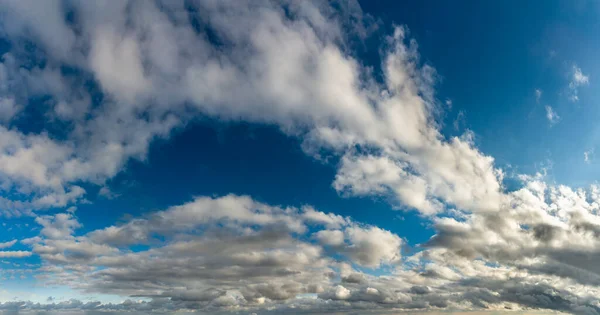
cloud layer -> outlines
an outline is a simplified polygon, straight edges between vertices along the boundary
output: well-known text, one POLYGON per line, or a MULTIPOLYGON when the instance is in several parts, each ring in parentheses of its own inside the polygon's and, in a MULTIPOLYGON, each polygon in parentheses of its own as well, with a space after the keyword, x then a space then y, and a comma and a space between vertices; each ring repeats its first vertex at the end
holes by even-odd
MULTIPOLYGON (((83 292, 126 296, 132 299, 120 304, 70 302, 56 303, 7 302, 0 305, 1 311, 102 311, 171 312, 175 310, 269 312, 287 311, 310 312, 413 310, 548 309, 580 314, 600 314, 598 295, 599 270, 594 262, 599 254, 600 219, 598 215, 600 188, 593 186, 586 190, 547 185, 541 175, 520 177, 523 188, 508 192, 502 185, 504 172, 494 165, 494 159, 477 150, 470 130, 457 137, 443 137, 435 115, 440 110, 434 87, 437 77, 434 67, 421 62, 416 41, 409 39, 407 27, 398 26, 382 40, 379 65, 364 64, 353 51, 353 44, 367 36, 378 25, 353 2, 339 1, 332 6, 322 2, 268 1, 47 1, 1 0, 2 34, 11 40, 11 50, 2 56, 0 72, 0 208, 4 216, 34 216, 41 235, 20 242, 31 250, 0 252, 0 257, 40 256, 43 266, 36 271, 40 282, 49 286, 64 286, 83 292), (396 233, 306 206, 301 208, 264 204, 248 196, 198 197, 189 202, 97 230, 80 233, 81 223, 72 211, 49 211, 85 202, 85 184, 101 187, 121 171, 128 159, 144 159, 153 138, 167 138, 172 131, 199 117, 274 125, 284 133, 301 140, 303 152, 317 159, 334 161, 337 172, 331 184, 343 196, 382 196, 395 208, 417 212, 432 224, 436 234, 411 254, 402 250, 407 242, 396 233), (40 130, 29 130, 21 121, 33 105, 42 108, 46 120, 40 130)), ((590 81, 574 66, 570 97, 577 101, 577 89, 590 81)), ((548 120, 559 119, 550 107, 548 120)), ((16 242, 0 243, 3 250, 16 242)))
MULTIPOLYGON (((143 301, 114 304, 93 304, 93 309, 111 311, 143 309, 164 312, 181 309, 209 312, 243 310, 249 312, 299 310, 303 312, 347 311, 366 308, 372 311, 430 309, 470 310, 477 309, 514 310, 543 308, 579 314, 598 314, 598 270, 592 262, 598 254, 598 188, 576 192, 564 187, 548 187, 534 178, 528 178, 525 187, 509 195, 511 206, 504 207, 502 215, 494 211, 466 215, 463 219, 444 217, 433 219, 437 234, 415 254, 403 252, 404 240, 394 233, 309 207, 297 208, 266 205, 245 196, 200 197, 188 203, 83 234, 76 234, 80 222, 71 214, 59 214, 38 220, 43 227, 39 237, 26 241, 45 263, 37 276, 45 285, 70 287, 84 292, 126 296, 143 301)), ((55 304, 39 305, 22 304, 22 310, 53 309, 55 304)))

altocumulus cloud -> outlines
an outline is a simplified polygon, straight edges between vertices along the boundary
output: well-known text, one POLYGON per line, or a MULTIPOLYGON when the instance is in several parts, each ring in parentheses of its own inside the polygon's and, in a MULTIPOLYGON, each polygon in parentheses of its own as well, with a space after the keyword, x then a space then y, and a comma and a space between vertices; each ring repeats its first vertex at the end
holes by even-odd
MULTIPOLYGON (((3 31, 14 45, 0 63, 0 178, 3 190, 19 192, 16 198, 0 197, 3 216, 35 216, 40 229, 39 236, 22 241, 31 251, 1 251, 0 257, 39 256, 43 264, 36 272, 44 285, 60 285, 85 292, 127 296, 131 299, 117 304, 73 300, 59 303, 8 302, 0 304, 1 312, 118 313, 172 313, 176 311, 274 313, 294 310, 298 313, 359 311, 378 312, 409 310, 547 309, 580 314, 599 314, 600 268, 594 263, 600 256, 600 187, 579 190, 546 184, 541 175, 520 176, 524 188, 509 193, 502 188, 503 171, 475 147, 472 133, 450 138, 443 137, 434 116, 439 109, 434 87, 438 75, 433 67, 421 62, 416 42, 407 37, 407 28, 397 26, 382 41, 380 75, 357 59, 350 44, 367 36, 376 25, 354 2, 237 1, 48 1, 0 0, 3 31), (409 207, 432 222, 436 234, 413 255, 401 252, 406 240, 395 233, 307 206, 299 208, 261 203, 248 196, 203 197, 116 225, 78 234, 81 224, 72 212, 42 213, 47 208, 64 208, 85 201, 86 192, 81 183, 103 185, 131 159, 145 159, 150 142, 200 116, 278 126, 283 133, 301 140, 304 153, 316 158, 334 154, 340 160, 332 185, 343 196, 383 196, 394 206, 409 207), (44 118, 70 127, 58 135, 48 131, 33 133, 18 129, 13 123, 26 108, 30 98, 43 96, 49 99, 44 118), (44 59, 32 67, 31 58, 44 59), (34 43, 34 51, 22 47, 34 43)), ((590 80, 574 67, 572 93, 576 97, 578 88, 590 80)))

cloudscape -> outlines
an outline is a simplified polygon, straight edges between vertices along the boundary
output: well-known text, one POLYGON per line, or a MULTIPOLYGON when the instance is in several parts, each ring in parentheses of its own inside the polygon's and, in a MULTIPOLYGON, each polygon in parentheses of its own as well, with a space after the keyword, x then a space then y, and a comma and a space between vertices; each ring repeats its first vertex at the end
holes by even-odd
POLYGON ((466 1, 121 0, 0 0, 0 314, 504 314, 600 314, 600 162, 595 150, 600 140, 598 99, 600 3, 592 1, 466 1))

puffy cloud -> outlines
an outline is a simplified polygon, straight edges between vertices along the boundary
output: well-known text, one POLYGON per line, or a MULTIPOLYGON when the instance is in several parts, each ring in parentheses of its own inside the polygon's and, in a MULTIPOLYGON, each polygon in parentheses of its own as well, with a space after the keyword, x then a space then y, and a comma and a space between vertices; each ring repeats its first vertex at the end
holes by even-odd
POLYGON ((154 213, 143 218, 134 218, 123 224, 76 235, 75 231, 80 225, 72 214, 59 214, 38 219, 43 228, 40 232, 41 237, 27 242, 48 265, 41 271, 48 284, 62 284, 90 292, 151 297, 159 296, 177 301, 194 301, 204 307, 242 305, 249 306, 270 302, 293 300, 299 295, 321 293, 333 285, 332 281, 338 270, 346 283, 353 278, 362 277, 345 264, 341 270, 332 255, 349 263, 374 268, 399 263, 402 241, 397 235, 379 228, 357 223, 348 218, 339 221, 338 229, 332 229, 331 225, 315 225, 315 218, 336 218, 335 215, 323 213, 313 208, 282 208, 259 203, 248 197, 230 195, 218 198, 200 197, 186 204, 154 213), (342 239, 326 242, 335 251, 329 254, 318 244, 310 241, 308 225, 319 230, 315 234, 319 240, 331 233, 342 239), (131 246, 152 244, 149 249, 131 252, 131 246))
POLYGON ((326 214, 322 212, 318 211, 311 207, 304 207, 303 218, 307 221, 312 223, 325 225, 326 227, 333 228, 339 228, 343 225, 347 224, 349 220, 338 215, 332 213, 326 214))
MULTIPOLYGON (((1 303, 2 310, 47 311, 57 310, 164 312, 179 310, 291 310, 331 312, 353 309, 494 309, 546 308, 581 314, 597 314, 598 237, 600 230, 598 187, 575 191, 564 186, 549 187, 539 178, 526 177, 521 189, 507 193, 502 186, 503 172, 494 166, 494 159, 477 150, 470 131, 459 137, 444 138, 436 121, 435 70, 420 60, 416 42, 407 38, 407 28, 396 26, 381 47, 381 74, 353 56, 349 42, 373 27, 355 3, 343 1, 332 7, 328 3, 281 1, 147 1, 43 2, 2 0, 2 27, 16 48, 3 56, 0 71, 0 177, 3 191, 15 192, 17 199, 4 194, 0 201, 3 215, 33 214, 39 210, 67 206, 85 199, 84 182, 104 187, 106 180, 118 174, 129 159, 145 159, 150 142, 197 117, 275 125, 287 135, 301 139, 303 151, 317 158, 333 155, 340 160, 332 186, 343 196, 385 196, 395 207, 414 209, 431 221, 436 234, 411 256, 402 256, 403 239, 392 232, 310 208, 281 207, 260 203, 247 196, 204 197, 116 225, 78 235, 79 222, 72 212, 37 216, 41 236, 23 241, 32 251, 0 251, 0 257, 25 257, 34 253, 43 259, 38 278, 47 285, 62 285, 84 292, 112 294, 144 298, 149 301, 112 304, 74 301, 42 305, 24 302, 1 303), (59 132, 45 127, 40 131, 20 130, 15 121, 35 96, 49 99, 43 116, 69 127, 59 132), (22 41, 34 46, 36 55, 17 48, 22 41), (44 63, 30 60, 34 56, 43 56, 44 63), (341 21, 348 14, 353 22, 341 21)), ((578 88, 589 83, 589 78, 575 65, 569 87, 572 101, 578 99, 578 88)))
MULTIPOLYGON (((420 62, 416 44, 406 38, 406 29, 398 27, 386 38, 382 53, 383 82, 375 80, 369 67, 363 66, 342 44, 355 36, 362 37, 371 26, 356 3, 342 1, 339 9, 322 4, 220 1, 196 1, 191 11, 182 1, 157 4, 153 2, 97 3, 74 2, 64 6, 56 1, 45 4, 44 16, 39 16, 40 7, 30 10, 31 2, 6 1, 1 8, 12 17, 3 22, 9 36, 31 40, 47 57, 46 65, 25 72, 7 71, 7 81, 18 80, 24 91, 16 96, 7 91, 19 106, 27 106, 29 95, 51 96, 51 111, 47 114, 74 126, 65 136, 23 134, 16 130, 0 130, 14 138, 14 146, 23 147, 0 157, 14 162, 12 167, 0 171, 18 186, 28 185, 40 195, 66 193, 74 182, 85 181, 100 184, 120 171, 129 158, 144 158, 150 141, 156 137, 167 136, 173 128, 202 114, 225 120, 240 120, 278 125, 286 134, 302 137, 306 153, 317 156, 324 151, 344 156, 334 187, 344 193, 363 195, 385 193, 400 203, 428 214, 441 211, 441 201, 470 209, 490 205, 498 198, 500 174, 492 165, 493 160, 480 153, 465 139, 457 138, 447 141, 440 134, 433 118, 435 69, 420 62), (58 70, 66 63, 95 82, 103 95, 99 104, 93 104, 97 98, 80 81, 58 70), (342 19, 347 13, 354 17, 351 27, 342 19), (67 8, 73 17, 67 24, 63 17, 67 8), (376 176, 389 169, 394 178, 376 176), (204 29, 209 29, 216 40, 208 40, 204 29), (352 173, 348 170, 354 163, 362 166, 352 173), (193 15, 200 25, 193 25, 188 15, 193 15), (365 185, 356 181, 368 177, 365 185), (34 167, 24 168, 17 161, 34 167), (54 37, 62 38, 59 46, 54 37)), ((17 54, 4 58, 6 67, 15 70, 28 56, 17 54)), ((79 200, 73 197, 47 199, 43 206, 61 206, 79 200)))
POLYGON ((348 299, 351 295, 351 291, 341 285, 337 285, 337 286, 331 289, 331 291, 320 294, 320 298, 325 299, 344 300, 348 299))
POLYGON ((230 195, 218 198, 199 197, 188 203, 120 224, 76 236, 78 224, 72 214, 61 214, 38 221, 43 225, 41 237, 27 242, 44 261, 39 278, 49 285, 64 285, 87 292, 136 296, 157 299, 153 309, 191 309, 207 311, 242 309, 250 311, 274 308, 282 311, 302 305, 308 311, 343 311, 365 307, 375 310, 448 308, 453 309, 498 309, 546 308, 581 314, 596 314, 597 270, 590 262, 595 259, 596 219, 583 210, 597 208, 582 192, 576 193, 564 187, 548 187, 534 178, 527 181, 525 187, 511 194, 514 207, 499 218, 494 211, 468 214, 463 222, 450 218, 435 219, 436 234, 423 250, 403 258, 400 251, 403 241, 397 235, 373 226, 364 226, 347 217, 336 228, 313 219, 336 217, 311 208, 296 208, 272 206, 257 202, 248 197, 230 195), (392 268, 378 276, 356 270, 354 266, 392 268), (303 295, 313 295, 317 299, 311 304, 304 304, 303 295), (129 246, 152 245, 146 249, 131 251, 129 246))
POLYGON ((399 165, 394 161, 386 157, 375 157, 371 156, 361 157, 352 156, 343 158, 342 165, 334 183, 335 188, 340 191, 347 191, 355 195, 388 195, 388 191, 393 195, 397 195, 402 204, 417 209, 426 214, 433 214, 441 210, 441 204, 433 202, 428 199, 427 182, 421 178, 412 174, 405 170, 409 166, 403 163, 399 165))
POLYGON ((165 211, 153 214, 149 219, 136 219, 124 225, 111 227, 90 233, 90 238, 96 242, 115 245, 149 241, 151 234, 156 232, 163 233, 192 231, 199 226, 215 222, 265 226, 270 226, 300 233, 304 232, 306 228, 301 218, 290 214, 297 214, 297 209, 284 209, 259 203, 248 197, 231 195, 216 199, 205 197, 196 198, 194 201, 181 206, 175 206, 165 211))
POLYGON ((375 227, 364 228, 356 226, 352 226, 345 230, 350 244, 346 249, 351 257, 359 264, 367 266, 375 267, 381 264, 390 264, 399 262, 401 258, 400 249, 402 243, 402 239, 396 235, 388 231, 375 227))
POLYGON ((588 191, 580 190, 574 191, 566 186, 548 187, 538 180, 532 179, 527 182, 525 187, 510 194, 501 213, 491 212, 470 215, 465 221, 449 218, 435 219, 436 234, 426 245, 447 248, 464 257, 490 259, 504 264, 517 265, 521 268, 533 270, 537 273, 544 272, 570 278, 578 282, 584 281, 586 271, 596 272, 592 264, 586 262, 598 253, 598 227, 600 222, 597 215, 598 203, 597 187, 593 186, 588 191), (576 273, 572 267, 582 270, 576 273))
POLYGON ((377 267, 383 264, 387 265, 400 262, 401 258, 401 249, 403 241, 400 237, 388 231, 375 227, 364 227, 351 223, 343 230, 322 230, 315 233, 314 236, 322 245, 330 247, 336 251, 348 255, 356 264, 367 267, 377 267))
POLYGON ((41 235, 47 238, 52 239, 61 239, 70 237, 75 229, 81 226, 79 222, 70 214, 66 213, 60 213, 53 216, 42 216, 36 218, 36 222, 42 226, 41 235))
POLYGON ((339 246, 343 244, 344 243, 344 239, 345 237, 343 231, 335 230, 322 230, 316 233, 315 232, 315 237, 321 244, 331 246, 339 246))

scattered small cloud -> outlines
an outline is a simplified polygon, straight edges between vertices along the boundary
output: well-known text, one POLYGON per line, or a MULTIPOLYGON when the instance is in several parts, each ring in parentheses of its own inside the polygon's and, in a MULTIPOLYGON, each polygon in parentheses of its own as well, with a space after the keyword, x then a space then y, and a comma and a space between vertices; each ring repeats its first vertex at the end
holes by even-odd
POLYGON ((577 102, 579 99, 578 92, 578 88, 581 86, 589 85, 589 76, 584 74, 581 69, 581 68, 576 65, 573 65, 570 76, 571 77, 569 85, 569 99, 573 102, 577 102))
POLYGON ((104 186, 99 190, 98 195, 107 199, 114 199, 120 196, 121 195, 114 192, 109 188, 106 186, 104 186))
POLYGON ((584 162, 588 164, 590 164, 593 159, 594 154, 594 150, 593 148, 589 150, 584 152, 584 162))
POLYGON ((453 104, 452 100, 450 99, 446 99, 445 103, 448 108, 451 109, 453 104))
POLYGON ((543 92, 542 91, 541 89, 535 89, 535 93, 536 101, 538 104, 540 100, 543 92))
POLYGON ((552 125, 556 123, 560 120, 560 116, 556 113, 552 107, 548 105, 545 106, 546 112, 546 117, 550 123, 552 125))

